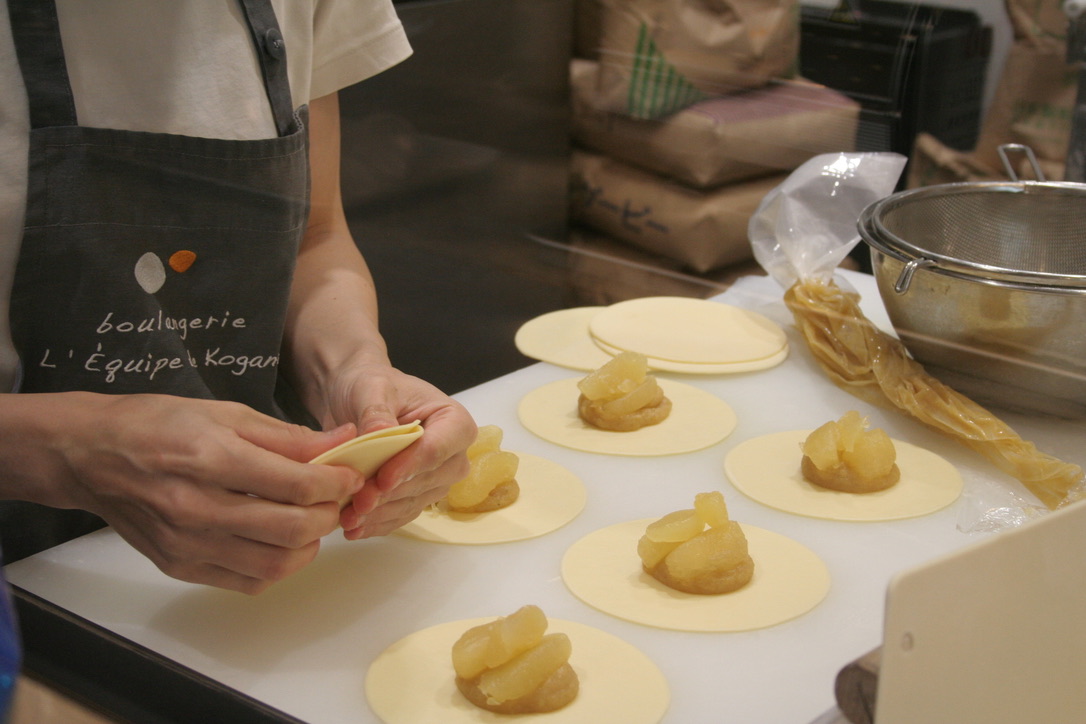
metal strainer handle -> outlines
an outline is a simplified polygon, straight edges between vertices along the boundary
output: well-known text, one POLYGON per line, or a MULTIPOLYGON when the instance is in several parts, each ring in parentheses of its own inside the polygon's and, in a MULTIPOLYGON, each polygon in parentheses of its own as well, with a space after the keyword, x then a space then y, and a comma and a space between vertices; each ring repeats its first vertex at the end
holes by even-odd
POLYGON ((1020 180, 1017 173, 1009 159, 1008 152, 1015 151, 1023 153, 1026 157, 1033 171, 1037 181, 1046 181, 1045 175, 1039 164, 1035 155, 1031 147, 1023 144, 1011 143, 997 146, 997 152, 1003 164, 1005 170, 1010 180, 1016 182, 1020 180))

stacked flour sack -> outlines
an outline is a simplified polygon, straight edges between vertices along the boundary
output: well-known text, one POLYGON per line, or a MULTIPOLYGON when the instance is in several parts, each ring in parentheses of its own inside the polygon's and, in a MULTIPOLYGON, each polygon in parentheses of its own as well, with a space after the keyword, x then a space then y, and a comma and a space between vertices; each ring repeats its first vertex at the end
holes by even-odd
POLYGON ((737 0, 712 4, 691 0, 577 0, 575 56, 571 66, 574 150, 572 172, 571 216, 575 222, 637 249, 678 262, 684 269, 701 275, 752 259, 746 226, 764 195, 806 160, 820 153, 854 150, 860 104, 837 92, 798 77, 799 9, 796 0, 737 0))

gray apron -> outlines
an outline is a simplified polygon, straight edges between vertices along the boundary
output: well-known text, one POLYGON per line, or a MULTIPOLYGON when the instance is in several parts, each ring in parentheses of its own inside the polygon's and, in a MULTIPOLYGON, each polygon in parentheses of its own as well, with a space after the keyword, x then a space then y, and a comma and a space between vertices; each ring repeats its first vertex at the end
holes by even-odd
MULTIPOLYGON (((54 5, 51 0, 8 0, 16 49, 29 100, 31 126, 26 224, 11 295, 11 332, 21 360, 20 392, 92 391, 107 394, 156 393, 242 402, 263 413, 284 417, 276 396, 282 334, 293 269, 308 211, 308 150, 305 107, 297 115, 292 108, 282 36, 269 0, 241 0, 279 134, 269 139, 238 141, 78 126, 54 5)), ((104 524, 83 511, 61 511, 26 503, 0 505, 0 533, 6 561, 15 560, 104 524)))

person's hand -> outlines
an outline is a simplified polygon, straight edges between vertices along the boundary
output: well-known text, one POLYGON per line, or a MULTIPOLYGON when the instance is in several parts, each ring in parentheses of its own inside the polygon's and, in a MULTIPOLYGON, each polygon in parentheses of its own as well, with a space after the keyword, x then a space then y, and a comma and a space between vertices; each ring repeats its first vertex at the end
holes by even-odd
POLYGON ((352 368, 350 374, 340 376, 330 398, 327 425, 348 421, 354 421, 360 434, 420 420, 425 431, 420 439, 388 461, 342 511, 341 522, 345 537, 351 540, 387 534, 413 520, 428 506, 445 497, 450 486, 467 475, 469 468, 465 450, 474 441, 477 431, 475 422, 463 406, 427 382, 404 373, 386 364, 367 364, 352 368))
POLYGON ((303 567, 315 557, 322 537, 338 528, 340 502, 359 490, 364 481, 349 468, 305 464, 309 459, 355 436, 353 424, 322 433, 276 420, 238 404, 154 395, 118 396, 66 393, 18 397, 45 400, 51 414, 63 417, 67 424, 56 425, 41 440, 53 460, 49 498, 38 501, 59 507, 79 507, 101 516, 126 540, 171 577, 254 594, 303 567))

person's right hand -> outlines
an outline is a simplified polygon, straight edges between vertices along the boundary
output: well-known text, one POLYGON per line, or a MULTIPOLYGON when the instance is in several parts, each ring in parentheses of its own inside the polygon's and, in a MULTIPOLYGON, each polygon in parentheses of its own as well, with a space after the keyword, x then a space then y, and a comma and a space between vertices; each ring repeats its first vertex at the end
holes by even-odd
POLYGON ((340 503, 362 488, 364 480, 349 467, 306 464, 309 459, 355 436, 353 424, 322 433, 271 418, 240 404, 156 395, 101 395, 77 392, 36 395, 3 395, 5 408, 0 417, 0 461, 18 460, 14 474, 3 486, 6 497, 31 500, 56 507, 85 509, 102 517, 125 539, 165 573, 176 578, 254 594, 305 566, 317 554, 321 538, 339 527, 340 503), (24 405, 15 417, 25 424, 13 426, 8 403, 24 405))

